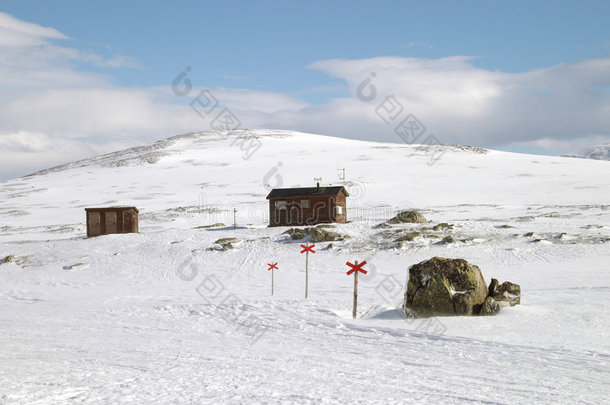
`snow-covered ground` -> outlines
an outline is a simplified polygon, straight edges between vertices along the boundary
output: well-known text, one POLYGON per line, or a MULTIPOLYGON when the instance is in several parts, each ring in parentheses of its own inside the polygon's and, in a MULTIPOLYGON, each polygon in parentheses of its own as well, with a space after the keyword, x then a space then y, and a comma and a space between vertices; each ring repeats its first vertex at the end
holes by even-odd
POLYGON ((30 176, 0 183, 0 259, 11 254, 14 258, 0 266, 0 403, 54 404, 59 403, 482 403, 505 404, 528 403, 608 403, 610 387, 610 162, 517 154, 460 147, 423 150, 414 145, 370 143, 283 131, 259 130, 177 136, 156 144, 78 162, 30 176), (463 258, 480 267, 488 283, 492 277, 521 284, 522 305, 503 309, 496 317, 449 317, 407 320, 399 310, 410 265, 434 256, 463 258), (310 256, 309 299, 304 299, 304 259, 298 243, 281 234, 288 228, 267 228, 267 193, 271 187, 312 186, 314 177, 323 177, 322 184, 341 184, 337 169, 346 168, 349 222, 333 230, 352 238, 337 242, 316 244, 316 253, 310 256), (140 233, 85 238, 85 206, 134 205, 140 209, 140 233), (421 230, 445 221, 454 229, 424 230, 424 236, 398 246, 386 229, 374 226, 406 208, 419 208, 431 223, 398 225, 393 229, 421 230), (358 319, 351 319, 353 281, 344 262, 366 260, 369 273, 360 277, 358 319), (242 241, 234 250, 216 250, 215 240, 232 236, 242 241), (267 263, 278 263, 273 297, 267 263), (245 149, 254 134, 261 143, 259 150, 245 149), (436 243, 449 234, 457 243, 436 243), (233 209, 237 209, 238 228, 233 228, 233 209), (221 221, 225 226, 200 228, 221 221))

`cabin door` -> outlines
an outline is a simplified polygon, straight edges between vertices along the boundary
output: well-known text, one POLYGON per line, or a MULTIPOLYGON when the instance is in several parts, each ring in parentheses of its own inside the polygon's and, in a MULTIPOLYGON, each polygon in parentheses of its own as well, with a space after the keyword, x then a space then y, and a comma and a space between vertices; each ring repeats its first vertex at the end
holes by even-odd
POLYGON ((295 205, 296 204, 292 204, 289 209, 288 224, 291 225, 301 225, 302 212, 300 207, 295 205))
POLYGON ((93 236, 97 236, 101 235, 102 232, 101 227, 101 216, 99 212, 88 212, 87 218, 88 224, 87 223, 88 229, 88 236, 92 237, 93 236))
POLYGON ((104 211, 105 227, 105 234, 113 234, 117 233, 117 213, 113 211, 106 211, 105 213, 104 211))
POLYGON ((122 232, 125 233, 129 233, 133 232, 133 228, 134 216, 133 212, 128 211, 124 211, 123 214, 123 227, 122 232))

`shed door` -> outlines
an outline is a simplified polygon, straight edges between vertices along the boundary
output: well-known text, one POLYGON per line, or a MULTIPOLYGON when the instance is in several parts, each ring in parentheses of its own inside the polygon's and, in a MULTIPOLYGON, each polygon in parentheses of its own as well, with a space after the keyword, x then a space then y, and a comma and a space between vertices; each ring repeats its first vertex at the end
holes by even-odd
POLYGON ((101 217, 99 212, 88 212, 87 218, 88 236, 97 236, 101 235, 101 217))
POLYGON ((112 211, 104 212, 105 216, 105 230, 106 234, 117 233, 117 217, 116 212, 112 211))
POLYGON ((123 227, 122 231, 123 233, 127 233, 134 232, 133 225, 134 214, 130 211, 124 211, 123 214, 123 227))

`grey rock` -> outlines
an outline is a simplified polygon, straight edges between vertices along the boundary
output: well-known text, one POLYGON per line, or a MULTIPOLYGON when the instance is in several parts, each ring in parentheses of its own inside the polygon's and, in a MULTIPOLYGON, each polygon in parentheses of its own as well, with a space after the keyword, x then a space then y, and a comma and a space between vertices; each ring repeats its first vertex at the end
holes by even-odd
POLYGON ((477 314, 486 298, 488 289, 479 268, 462 259, 454 259, 438 257, 433 258, 409 267, 409 279, 405 296, 404 309, 419 318, 433 316, 468 315, 477 314))
POLYGON ((292 228, 282 233, 290 235, 291 240, 299 240, 304 239, 307 235, 307 234, 304 229, 298 228, 292 228))
POLYGON ((410 210, 406 211, 403 211, 399 213, 391 219, 386 222, 390 224, 409 223, 426 223, 427 221, 425 217, 417 210, 410 210))
POLYGON ((397 242, 408 241, 413 241, 414 239, 422 237, 422 236, 421 232, 410 232, 403 235, 401 236, 396 239, 397 242))
POLYGON ((506 281, 505 281, 496 288, 493 295, 494 300, 500 303, 505 303, 511 306, 514 306, 520 304, 521 290, 519 285, 506 281))
POLYGON ((0 260, 0 264, 3 264, 11 262, 15 260, 15 257, 12 255, 8 255, 1 259, 0 260))
POLYGON ((349 237, 349 235, 342 235, 336 232, 328 231, 321 227, 317 227, 313 228, 291 228, 283 233, 290 235, 291 240, 302 240, 306 239, 314 242, 337 241, 343 240, 345 238, 349 237))
POLYGON ((451 236, 446 236, 440 241, 435 243, 438 244, 451 244, 456 242, 454 238, 451 236))
POLYGON ((492 278, 488 289, 488 296, 493 296, 499 284, 498 280, 494 278, 492 278))
POLYGON ((492 297, 488 295, 485 300, 481 309, 480 314, 480 315, 485 316, 491 316, 495 315, 500 311, 501 307, 499 303, 492 297))
POLYGON ((228 237, 230 238, 222 238, 215 241, 215 245, 218 247, 213 247, 209 250, 225 250, 234 249, 236 244, 241 243, 239 239, 232 237, 228 237))
POLYGON ((432 227, 432 230, 437 231, 442 230, 453 229, 454 225, 452 224, 444 223, 440 223, 432 227))

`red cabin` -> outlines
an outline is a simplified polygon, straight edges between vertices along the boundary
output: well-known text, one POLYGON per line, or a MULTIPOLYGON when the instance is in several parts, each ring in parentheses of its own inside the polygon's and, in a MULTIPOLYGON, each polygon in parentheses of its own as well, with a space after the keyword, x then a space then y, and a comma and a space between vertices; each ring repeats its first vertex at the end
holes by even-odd
POLYGON ((346 198, 350 195, 343 186, 320 187, 319 182, 316 187, 273 189, 266 197, 269 201, 269 226, 302 226, 323 223, 346 223, 347 219, 346 210, 346 198))

